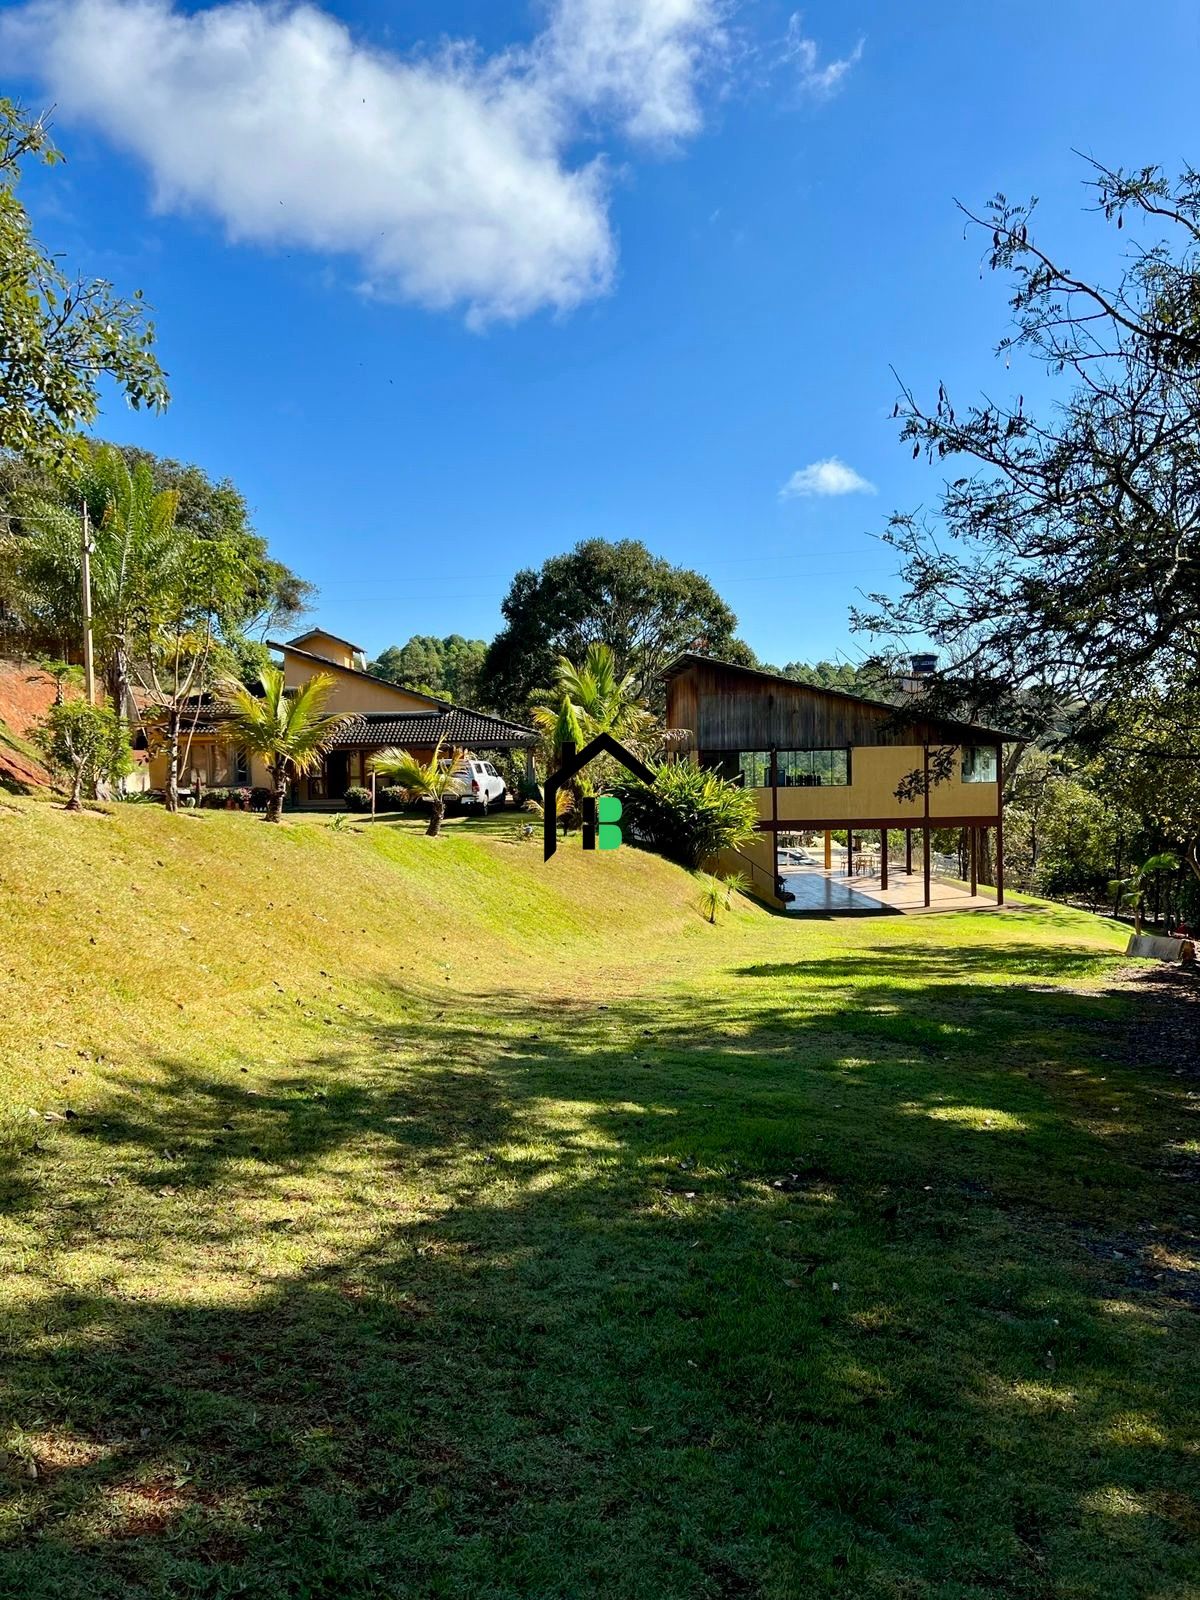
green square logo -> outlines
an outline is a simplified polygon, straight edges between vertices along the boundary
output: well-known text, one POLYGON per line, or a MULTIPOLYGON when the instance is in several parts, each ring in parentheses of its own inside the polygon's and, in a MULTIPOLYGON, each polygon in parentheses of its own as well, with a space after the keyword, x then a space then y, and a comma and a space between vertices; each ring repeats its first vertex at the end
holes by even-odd
POLYGON ((610 850, 618 848, 622 842, 622 832, 618 825, 622 816, 622 803, 616 796, 604 795, 597 798, 597 847, 601 850, 610 850))

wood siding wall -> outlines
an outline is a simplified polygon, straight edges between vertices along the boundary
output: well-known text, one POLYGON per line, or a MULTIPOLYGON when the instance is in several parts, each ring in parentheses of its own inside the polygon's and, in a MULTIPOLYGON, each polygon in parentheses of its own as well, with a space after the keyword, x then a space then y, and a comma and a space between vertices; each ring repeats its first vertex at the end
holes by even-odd
MULTIPOLYGON (((858 825, 922 826, 925 818, 924 798, 901 802, 894 793, 906 775, 923 767, 925 742, 933 748, 952 746, 961 751, 963 733, 953 726, 921 719, 897 726, 890 708, 866 704, 811 686, 760 678, 715 664, 691 663, 667 683, 667 725, 691 730, 693 757, 703 764, 727 765, 735 752, 847 748, 851 751, 850 784, 778 788, 776 817, 781 827, 858 825)), ((998 817, 1001 803, 998 783, 964 783, 958 754, 951 778, 930 788, 929 818, 932 825, 989 825, 998 817)), ((774 803, 771 788, 755 789, 761 827, 771 829, 774 803)))
POLYGON ((695 751, 818 749, 868 745, 958 744, 961 736, 947 733, 943 725, 918 719, 901 727, 890 726, 891 709, 864 704, 812 686, 762 678, 713 665, 689 665, 667 682, 667 720, 670 727, 691 729, 695 751))

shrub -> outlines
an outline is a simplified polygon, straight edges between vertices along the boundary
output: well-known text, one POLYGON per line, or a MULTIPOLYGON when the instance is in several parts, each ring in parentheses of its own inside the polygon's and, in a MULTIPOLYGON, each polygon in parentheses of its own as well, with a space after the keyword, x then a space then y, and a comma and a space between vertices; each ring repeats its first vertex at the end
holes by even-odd
POLYGON ((70 700, 52 706, 35 737, 51 768, 64 779, 69 791, 68 810, 80 810, 84 791, 94 796, 99 782, 114 784, 133 769, 127 727, 107 708, 93 706, 82 700, 70 700))
POLYGON ((715 924, 719 911, 729 911, 733 892, 746 892, 749 881, 745 874, 739 872, 724 876, 703 872, 698 875, 700 884, 699 907, 706 920, 715 924))
POLYGON ((369 812, 371 808, 371 792, 368 788, 361 786, 351 786, 346 791, 344 799, 347 810, 354 812, 369 812))
POLYGON ((623 811, 622 827, 626 838, 693 870, 724 849, 746 842, 753 834, 758 815, 753 793, 687 761, 660 765, 650 786, 632 779, 613 785, 613 792, 621 799, 623 811))
POLYGON ((266 812, 271 801, 271 791, 269 787, 263 786, 255 786, 250 791, 250 809, 255 812, 266 812))
POLYGON ((400 787, 392 785, 377 788, 377 809, 392 811, 403 809, 408 803, 407 791, 400 787))
POLYGON ((203 790, 200 802, 201 806, 206 809, 224 809, 231 791, 224 787, 216 786, 203 790))

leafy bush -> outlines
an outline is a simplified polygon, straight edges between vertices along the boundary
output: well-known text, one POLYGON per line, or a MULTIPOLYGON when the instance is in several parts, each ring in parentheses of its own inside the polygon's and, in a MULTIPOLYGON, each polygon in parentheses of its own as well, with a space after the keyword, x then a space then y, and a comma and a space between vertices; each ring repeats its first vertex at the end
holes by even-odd
POLYGON ((724 849, 746 842, 753 834, 758 815, 754 794, 714 773, 683 761, 661 765, 656 771, 652 786, 631 778, 613 786, 613 792, 621 799, 623 811, 622 827, 626 838, 693 870, 724 849))
POLYGON ((347 810, 354 812, 369 812, 371 808, 371 792, 368 788, 361 786, 350 786, 345 793, 344 800, 347 810))
POLYGON ((377 809, 391 811, 402 810, 408 803, 408 795, 406 790, 401 787, 392 785, 377 788, 377 809))
POLYGON ((100 783, 115 784, 133 769, 127 727, 111 710, 76 699, 62 702, 51 707, 35 738, 52 769, 64 780, 69 792, 68 810, 80 810, 84 791, 94 796, 100 783))
POLYGON ((247 787, 232 787, 214 786, 203 791, 201 806, 207 809, 226 809, 247 811, 252 809, 252 791, 247 787))
POLYGON ((271 791, 269 787, 263 786, 254 786, 250 791, 250 809, 255 812, 266 812, 271 801, 271 791))

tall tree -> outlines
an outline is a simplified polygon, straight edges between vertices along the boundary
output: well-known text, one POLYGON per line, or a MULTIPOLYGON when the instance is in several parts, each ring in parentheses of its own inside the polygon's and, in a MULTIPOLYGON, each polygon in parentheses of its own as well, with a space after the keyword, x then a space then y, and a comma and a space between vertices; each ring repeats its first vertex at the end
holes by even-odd
POLYGON ((368 665, 368 671, 400 686, 448 700, 456 704, 472 704, 477 696, 480 672, 487 649, 485 641, 467 639, 458 633, 443 637, 414 635, 402 646, 390 646, 368 665))
POLYGON ((677 654, 688 649, 751 664, 754 658, 748 647, 735 637, 736 617, 703 575, 653 556, 639 541, 591 539, 533 569, 518 571, 501 606, 506 625, 489 646, 482 673, 485 699, 502 710, 519 714, 536 691, 550 683, 561 656, 579 662, 592 642, 603 642, 612 650, 617 675, 632 674, 636 689, 657 711, 664 702, 661 672, 677 654))
MULTIPOLYGON (((608 733, 639 755, 647 755, 661 735, 660 724, 637 694, 632 673, 618 674, 612 650, 605 643, 593 642, 579 666, 564 657, 558 662, 553 688, 544 694, 544 704, 532 707, 532 719, 542 735, 544 753, 548 766, 558 766, 563 746, 570 741, 579 749, 601 733, 608 733)), ((569 787, 577 799, 594 791, 596 785, 611 775, 607 758, 572 781, 569 787)))
POLYGON ((788 663, 781 668, 765 666, 763 670, 775 672, 794 681, 866 697, 886 699, 893 693, 893 678, 879 661, 874 659, 860 663, 832 662, 823 659, 813 664, 796 661, 788 663))
POLYGON ((83 441, 69 459, 52 467, 31 467, 10 456, 0 463, 0 600, 6 605, 6 631, 13 643, 35 653, 49 650, 61 655, 77 650, 81 631, 79 514, 82 503, 88 507, 96 541, 92 562, 97 649, 107 655, 109 684, 116 705, 127 707, 128 670, 120 640, 128 626, 133 570, 142 549, 155 560, 160 536, 154 525, 170 514, 170 537, 224 542, 241 562, 242 580, 220 620, 223 643, 237 658, 246 681, 254 681, 268 657, 254 635, 292 620, 310 605, 313 588, 270 555, 265 540, 253 530, 244 498, 229 480, 214 482, 198 467, 156 457, 142 450, 83 441))
POLYGON ((56 259, 35 239, 27 213, 15 193, 23 162, 31 157, 52 165, 63 159, 50 140, 45 119, 31 116, 10 99, 0 99, 0 446, 30 456, 57 456, 70 448, 78 430, 92 423, 98 413, 100 379, 110 377, 134 408, 166 406, 168 395, 164 374, 154 354, 154 329, 139 291, 130 299, 119 298, 105 280, 67 277, 56 259))
POLYGON ((854 622, 876 634, 937 642, 954 664, 930 689, 930 704, 1037 734, 1056 721, 1066 734, 1104 709, 1132 677, 1165 689, 1167 673, 1200 673, 1200 175, 1188 168, 1173 182, 1154 166, 1128 173, 1093 165, 1090 183, 1098 214, 1116 229, 1138 222, 1143 237, 1118 259, 1111 282, 1073 273, 1032 235, 1034 204, 1013 205, 1001 195, 968 222, 986 233, 987 266, 1012 274, 1013 329, 999 347, 1007 360, 1026 357, 1066 384, 1061 400, 1039 419, 1020 395, 958 407, 943 384, 929 407, 905 387, 896 408, 905 443, 950 471, 936 515, 895 514, 886 536, 902 558, 900 596, 875 595, 854 622))
POLYGON ((238 607, 248 579, 239 551, 228 540, 199 538, 172 528, 161 529, 154 560, 138 561, 131 585, 130 624, 122 642, 133 679, 138 686, 154 736, 162 741, 167 760, 166 805, 171 812, 178 808, 180 764, 223 664, 221 618, 238 607))
POLYGON ((170 491, 177 496, 177 525, 185 532, 203 538, 227 540, 236 548, 246 570, 246 588, 239 598, 238 615, 225 618, 226 633, 258 638, 273 629, 289 628, 315 604, 316 588, 270 554, 266 539, 255 530, 245 496, 229 478, 213 479, 198 465, 179 462, 135 447, 120 446, 120 452, 132 470, 144 462, 149 468, 156 491, 170 491))

